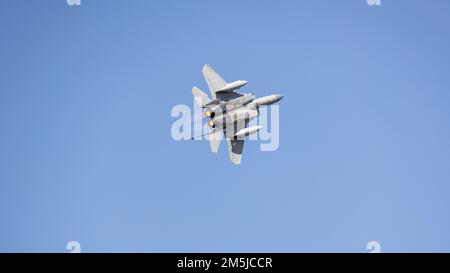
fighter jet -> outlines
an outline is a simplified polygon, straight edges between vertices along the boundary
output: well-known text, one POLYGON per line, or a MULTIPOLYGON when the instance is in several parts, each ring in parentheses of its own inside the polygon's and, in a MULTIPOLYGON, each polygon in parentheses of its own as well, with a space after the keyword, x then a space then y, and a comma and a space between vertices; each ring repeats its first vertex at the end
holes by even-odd
POLYGON ((209 119, 208 126, 212 128, 211 132, 207 134, 209 137, 211 149, 213 153, 217 153, 220 145, 220 142, 223 137, 226 139, 229 152, 230 161, 238 166, 241 162, 245 137, 258 132, 263 127, 259 126, 246 127, 249 122, 259 115, 259 107, 273 104, 281 100, 284 96, 277 94, 258 98, 252 93, 238 93, 237 90, 249 83, 244 80, 239 80, 229 83, 227 83, 210 65, 206 64, 203 68, 202 72, 210 91, 212 99, 197 87, 193 87, 192 91, 196 105, 204 109, 204 116, 209 119))

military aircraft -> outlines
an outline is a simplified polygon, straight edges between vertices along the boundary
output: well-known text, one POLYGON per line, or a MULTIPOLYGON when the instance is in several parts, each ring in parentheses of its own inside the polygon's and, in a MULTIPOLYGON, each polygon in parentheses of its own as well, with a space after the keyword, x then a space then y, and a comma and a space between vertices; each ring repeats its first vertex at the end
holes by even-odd
POLYGON ((281 100, 284 96, 276 94, 258 98, 252 93, 239 93, 235 91, 249 83, 244 80, 239 80, 229 83, 227 83, 210 65, 206 64, 203 68, 202 72, 210 91, 212 99, 197 87, 193 87, 192 91, 196 105, 203 108, 205 117, 209 118, 208 125, 212 130, 208 135, 212 152, 217 153, 219 148, 221 139, 225 136, 229 152, 230 161, 238 166, 241 162, 245 137, 258 132, 263 127, 259 126, 247 127, 248 123, 253 119, 259 115, 259 107, 273 104, 281 100))

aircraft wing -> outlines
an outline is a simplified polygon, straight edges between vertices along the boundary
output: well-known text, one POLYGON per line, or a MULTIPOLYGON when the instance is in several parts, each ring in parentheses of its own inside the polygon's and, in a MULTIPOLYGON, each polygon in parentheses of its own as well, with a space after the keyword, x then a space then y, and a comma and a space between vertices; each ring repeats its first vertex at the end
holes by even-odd
POLYGON ((244 144, 244 140, 242 139, 227 139, 227 144, 229 152, 229 157, 231 162, 237 165, 239 165, 241 162, 242 155, 244 144))
POLYGON ((210 90, 211 96, 213 100, 217 99, 221 100, 226 101, 242 96, 242 94, 238 93, 233 90, 223 91, 217 91, 224 87, 227 83, 209 64, 205 64, 203 68, 202 72, 210 90))
POLYGON ((203 68, 202 72, 205 79, 210 90, 212 98, 216 100, 216 91, 220 89, 224 86, 226 85, 226 81, 208 64, 205 64, 203 68))
MULTIPOLYGON (((230 161, 238 166, 241 162, 242 155, 244 144, 244 137, 240 137, 236 138, 231 137, 226 139, 228 148, 230 161)), ((247 127, 248 126, 248 122, 247 120, 244 122, 239 122, 234 124, 235 129, 233 135, 235 134, 242 129, 247 127)))

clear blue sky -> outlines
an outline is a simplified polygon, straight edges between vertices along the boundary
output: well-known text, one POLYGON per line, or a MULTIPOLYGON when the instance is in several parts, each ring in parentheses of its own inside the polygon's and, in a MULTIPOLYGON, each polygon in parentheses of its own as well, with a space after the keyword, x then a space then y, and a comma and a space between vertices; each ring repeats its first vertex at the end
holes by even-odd
POLYGON ((71 7, 63 0, 48 1, 9 1, 2 4, 0 10, 0 251, 41 251, 64 252, 67 241, 78 240, 84 252, 111 251, 179 252, 183 251, 364 252, 368 241, 379 240, 383 251, 450 251, 450 1, 432 1, 382 0, 382 7, 369 7, 365 0, 337 1, 83 1, 81 6, 71 7), (210 63, 228 80, 246 79, 250 82, 244 89, 260 96, 279 92, 285 96, 280 105, 280 146, 276 152, 260 152, 258 142, 246 143, 242 165, 231 165, 223 144, 219 155, 212 155, 207 142, 176 142, 170 137, 171 109, 176 104, 192 105, 191 88, 196 85, 207 91, 201 72, 204 63, 210 63))

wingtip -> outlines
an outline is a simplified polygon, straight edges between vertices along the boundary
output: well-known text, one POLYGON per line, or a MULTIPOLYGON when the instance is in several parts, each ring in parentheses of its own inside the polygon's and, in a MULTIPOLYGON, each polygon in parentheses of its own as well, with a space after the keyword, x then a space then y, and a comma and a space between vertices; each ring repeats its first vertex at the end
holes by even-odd
POLYGON ((209 64, 205 64, 203 67, 202 71, 207 70, 205 69, 211 68, 211 65, 209 64))
POLYGON ((235 165, 240 165, 241 163, 241 161, 230 161, 235 165))
POLYGON ((240 165, 241 163, 242 155, 236 155, 231 153, 230 156, 230 161, 235 165, 240 165))

